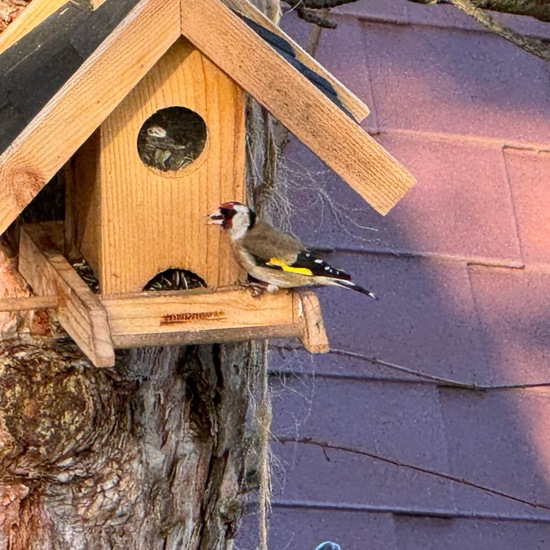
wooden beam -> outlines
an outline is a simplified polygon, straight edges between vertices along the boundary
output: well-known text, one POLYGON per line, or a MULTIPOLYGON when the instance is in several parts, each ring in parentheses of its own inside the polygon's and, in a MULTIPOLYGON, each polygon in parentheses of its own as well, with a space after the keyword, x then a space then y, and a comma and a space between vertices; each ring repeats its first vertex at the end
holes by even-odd
POLYGON ((115 364, 114 350, 106 313, 98 298, 88 287, 55 246, 49 235, 51 225, 41 224, 30 224, 21 227, 19 267, 21 273, 37 294, 51 299, 51 295, 57 295, 59 301, 56 310, 56 316, 63 327, 79 347, 96 367, 109 367, 115 364))
POLYGON ((50 295, 48 296, 31 296, 0 299, 0 312, 5 312, 24 311, 42 309, 54 309, 58 307, 59 301, 57 295, 50 295))
POLYGON ((128 16, 84 63, 0 157, 0 235, 59 169, 105 119, 180 35, 179 11, 177 2, 162 0, 141 0, 128 16))
POLYGON ((316 295, 310 291, 301 293, 282 291, 273 294, 266 292, 258 297, 252 296, 249 290, 241 287, 227 287, 214 290, 200 289, 188 291, 130 293, 103 297, 101 301, 107 312, 113 341, 116 348, 138 347, 149 345, 196 344, 219 342, 229 342, 286 337, 297 337, 301 339, 306 349, 312 353, 328 353, 328 346, 320 309, 316 295))
POLYGON ((414 178, 388 153, 378 144, 317 87, 278 53, 240 18, 219 0, 181 0, 181 16, 182 33, 262 104, 292 132, 380 213, 385 214, 392 208, 415 182, 414 178))
POLYGON ((224 0, 225 4, 245 18, 266 29, 266 31, 279 39, 283 48, 287 49, 295 59, 323 79, 331 86, 338 99, 344 108, 359 122, 363 120, 369 113, 368 107, 356 96, 350 91, 320 64, 306 52, 289 36, 276 25, 259 10, 246 0, 224 0))

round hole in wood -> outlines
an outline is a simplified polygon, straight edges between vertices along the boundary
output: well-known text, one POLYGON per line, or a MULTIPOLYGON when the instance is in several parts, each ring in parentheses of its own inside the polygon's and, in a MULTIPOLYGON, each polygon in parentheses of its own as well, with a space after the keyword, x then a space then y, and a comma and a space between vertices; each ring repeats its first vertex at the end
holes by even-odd
POLYGON ((188 290, 196 288, 206 288, 207 285, 203 279, 191 271, 175 268, 170 268, 155 275, 143 288, 144 291, 177 290, 188 290))
POLYGON ((173 172, 178 171, 192 164, 200 155, 205 147, 207 139, 207 127, 202 117, 197 113, 185 107, 174 106, 161 109, 149 117, 142 126, 139 132, 137 143, 138 153, 143 163, 148 167, 165 172, 173 172))

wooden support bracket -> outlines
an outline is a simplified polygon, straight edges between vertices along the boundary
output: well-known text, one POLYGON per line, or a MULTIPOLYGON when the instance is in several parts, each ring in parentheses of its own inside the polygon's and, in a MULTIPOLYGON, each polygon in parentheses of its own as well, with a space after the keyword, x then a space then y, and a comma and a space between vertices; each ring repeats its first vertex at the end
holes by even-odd
POLYGON ((115 361, 114 350, 106 313, 97 296, 89 288, 67 261, 56 246, 49 230, 53 230, 55 224, 32 224, 21 227, 19 266, 19 270, 38 296, 48 296, 57 295, 59 300, 56 310, 58 320, 78 346, 98 368, 113 366, 115 361))
POLYGON ((258 297, 252 296, 249 290, 241 287, 179 291, 144 292, 101 296, 94 294, 62 255, 56 243, 63 227, 57 223, 24 225, 21 230, 19 270, 38 296, 0 301, 0 312, 3 306, 8 310, 39 308, 55 308, 58 320, 81 349, 97 367, 114 366, 114 349, 157 345, 214 343, 285 337, 298 337, 310 353, 328 353, 328 344, 318 300, 313 291, 265 293, 258 297))

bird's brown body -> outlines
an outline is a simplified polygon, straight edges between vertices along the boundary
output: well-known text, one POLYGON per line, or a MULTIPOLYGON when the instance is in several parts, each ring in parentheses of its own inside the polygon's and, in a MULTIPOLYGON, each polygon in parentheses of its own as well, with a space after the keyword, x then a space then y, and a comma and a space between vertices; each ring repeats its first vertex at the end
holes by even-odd
MULTIPOLYGON (((256 222, 252 228, 247 231, 243 237, 232 241, 232 250, 237 261, 250 275, 259 281, 263 281, 281 288, 290 288, 313 285, 312 276, 293 272, 274 270, 273 267, 268 267, 258 264, 258 258, 267 262, 273 258, 273 228, 263 222, 256 222)), ((303 248, 299 241, 289 234, 278 232, 277 237, 278 250, 277 258, 289 266, 296 262, 299 250, 303 248)))

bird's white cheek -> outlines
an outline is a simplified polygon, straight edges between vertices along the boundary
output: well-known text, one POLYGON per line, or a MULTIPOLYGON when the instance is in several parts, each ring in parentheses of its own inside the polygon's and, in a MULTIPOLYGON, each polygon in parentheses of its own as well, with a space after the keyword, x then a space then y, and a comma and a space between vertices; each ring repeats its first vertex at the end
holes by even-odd
POLYGON ((240 217, 234 217, 231 222, 231 225, 229 226, 231 238, 233 240, 237 240, 243 237, 246 233, 248 229, 248 224, 240 217))

